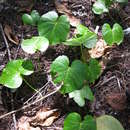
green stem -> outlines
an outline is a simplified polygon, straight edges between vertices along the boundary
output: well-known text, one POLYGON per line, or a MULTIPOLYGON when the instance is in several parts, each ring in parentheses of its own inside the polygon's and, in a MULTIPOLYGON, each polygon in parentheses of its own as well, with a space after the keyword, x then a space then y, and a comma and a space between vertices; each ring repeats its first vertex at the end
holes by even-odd
POLYGON ((81 56, 82 61, 83 59, 83 52, 82 43, 80 46, 81 56))
POLYGON ((36 92, 40 92, 38 91, 33 87, 23 78, 23 80, 30 88, 36 92))

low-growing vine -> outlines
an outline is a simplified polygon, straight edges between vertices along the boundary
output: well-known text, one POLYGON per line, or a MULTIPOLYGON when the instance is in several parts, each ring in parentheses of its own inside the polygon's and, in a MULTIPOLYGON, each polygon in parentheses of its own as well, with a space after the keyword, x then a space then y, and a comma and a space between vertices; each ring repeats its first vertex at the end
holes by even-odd
MULTIPOLYGON (((50 68, 53 81, 56 84, 62 84, 60 91, 63 94, 68 94, 69 98, 71 98, 82 108, 85 104, 85 99, 92 101, 94 100, 94 96, 91 90, 91 86, 99 77, 101 73, 101 66, 97 60, 92 58, 88 59, 82 59, 83 55, 82 49, 85 48, 90 49, 95 47, 98 40, 98 35, 85 26, 81 24, 77 26, 77 32, 74 37, 68 38, 70 30, 70 25, 67 16, 63 15, 59 16, 55 11, 51 11, 41 16, 39 14, 36 10, 32 10, 31 14, 24 14, 22 17, 23 22, 28 25, 37 26, 39 36, 33 36, 32 38, 23 40, 21 46, 23 50, 27 53, 32 54, 38 51, 43 52, 47 51, 49 45, 53 46, 57 44, 63 44, 69 46, 79 46, 81 49, 81 59, 74 59, 74 61, 70 62, 68 57, 64 55, 57 57, 52 63, 50 68)), ((123 130, 123 128, 119 122, 114 118, 110 116, 103 116, 95 119, 95 118, 87 114, 82 121, 81 116, 77 113, 70 113, 66 118, 64 122, 64 130, 119 130, 123 130)), ((33 73, 33 64, 28 60, 20 59, 18 60, 13 60, 8 63, 4 69, 0 77, 0 84, 4 85, 4 86, 12 89, 16 89, 21 86, 23 80, 26 82, 24 79, 24 75, 29 75, 33 73)), ((124 35, 122 27, 117 23, 114 24, 112 29, 108 23, 105 23, 102 28, 102 37, 107 45, 111 46, 114 44, 118 45, 123 42, 124 35)), ((97 0, 93 6, 94 13, 99 14, 110 11, 108 9, 114 1, 108 0, 97 0)), ((120 1, 116 0, 116 2, 123 2, 125 1, 120 1)), ((31 88, 35 90, 32 86, 31 88)))

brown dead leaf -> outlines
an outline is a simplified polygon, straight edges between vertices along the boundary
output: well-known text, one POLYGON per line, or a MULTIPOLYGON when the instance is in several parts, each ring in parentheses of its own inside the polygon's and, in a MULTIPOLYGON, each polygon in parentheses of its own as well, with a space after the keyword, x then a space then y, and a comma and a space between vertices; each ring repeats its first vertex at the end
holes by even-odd
POLYGON ((118 110, 124 110, 125 109, 127 105, 126 104, 126 94, 124 93, 113 93, 109 95, 106 97, 107 104, 108 103, 113 109, 118 110))
POLYGON ((18 122, 18 130, 40 130, 40 128, 38 127, 35 128, 29 125, 31 124, 29 124, 30 118, 29 117, 23 116, 23 118, 22 116, 18 122))
POLYGON ((19 44, 19 42, 18 37, 14 35, 10 26, 9 25, 5 25, 4 31, 8 39, 8 40, 17 45, 19 44))
POLYGON ((96 46, 89 51, 89 53, 92 59, 93 58, 99 58, 103 56, 106 49, 110 47, 108 46, 107 45, 103 39, 99 39, 97 43, 96 42, 96 46))
POLYGON ((31 122, 30 122, 32 126, 50 126, 54 121, 56 119, 59 117, 59 112, 57 112, 57 109, 50 110, 43 108, 44 109, 40 109, 37 113, 36 116, 32 118, 31 122))
POLYGON ((62 14, 65 14, 68 18, 70 22, 71 26, 76 27, 79 23, 80 25, 80 19, 78 19, 72 15, 71 10, 70 11, 67 7, 67 3, 65 2, 59 2, 59 0, 55 0, 55 5, 58 12, 62 14))
POLYGON ((24 116, 19 119, 18 124, 18 130, 40 130, 39 126, 50 126, 55 120, 56 119, 59 117, 59 113, 57 109, 55 109, 51 110, 47 108, 43 108, 39 110, 34 117, 30 117, 24 116))

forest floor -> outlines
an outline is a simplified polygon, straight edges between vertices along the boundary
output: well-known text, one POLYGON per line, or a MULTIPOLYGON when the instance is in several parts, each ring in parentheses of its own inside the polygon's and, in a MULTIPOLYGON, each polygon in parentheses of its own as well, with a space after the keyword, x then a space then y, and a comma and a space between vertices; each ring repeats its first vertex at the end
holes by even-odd
MULTIPOLYGON (((62 45, 50 46, 48 50, 43 54, 39 52, 32 55, 27 54, 22 50, 20 45, 22 40, 24 39, 38 34, 37 29, 33 27, 23 25, 21 18, 22 14, 26 12, 29 12, 34 9, 38 10, 41 15, 49 11, 54 10, 58 10, 59 14, 63 13, 65 11, 63 7, 61 8, 57 7, 56 2, 59 2, 59 5, 65 5, 66 9, 68 9, 75 18, 76 19, 82 21, 80 22, 94 31, 97 25, 101 27, 103 23, 107 22, 112 25, 116 22, 122 25, 123 29, 130 27, 130 2, 120 10, 112 9, 110 11, 109 16, 106 14, 99 16, 93 14, 92 10, 92 6, 93 2, 90 0, 61 0, 61 4, 58 0, 55 2, 51 0, 42 0, 35 3, 31 3, 31 1, 22 0, 10 2, 0 4, 0 24, 2 25, 0 31, 0 73, 8 62, 10 57, 12 59, 17 59, 22 58, 31 59, 35 66, 35 73, 25 79, 38 90, 44 86, 44 95, 50 92, 54 89, 54 85, 48 81, 49 79, 50 65, 54 59, 60 55, 67 55, 71 60, 75 59, 79 59, 80 53, 78 47, 72 48, 62 45), (18 43, 17 45, 12 42, 6 37, 11 55, 8 55, 8 51, 6 47, 5 40, 2 30, 2 28, 4 32, 7 26, 11 27, 12 33, 12 39, 16 36, 18 43), (48 84, 45 86, 46 82, 48 84)), ((100 77, 91 87, 93 91, 95 99, 93 103, 87 101, 85 107, 79 107, 70 99, 66 96, 64 96, 58 92, 53 95, 48 97, 44 100, 19 111, 4 117, 0 121, 0 130, 14 130, 17 125, 18 120, 25 115, 30 117, 34 115, 42 108, 58 109, 59 113, 59 117, 48 127, 42 127, 41 130, 62 130, 63 124, 64 119, 69 112, 77 112, 83 115, 87 114, 91 114, 96 117, 105 114, 112 115, 118 119, 122 123, 125 130, 130 130, 130 102, 127 101, 130 100, 130 92, 125 92, 130 90, 130 36, 126 35, 123 43, 119 46, 115 46, 111 48, 100 58, 97 60, 106 60, 107 62, 105 68, 100 77), (16 118, 12 118, 14 114, 16 118)), ((35 92, 29 88, 23 83, 21 87, 12 95, 10 90, 0 85, 0 116, 12 111, 20 108, 35 101, 37 97, 31 98, 35 92), (26 102, 30 97, 31 99, 27 102, 26 102)), ((101 32, 101 28, 99 30, 99 36, 101 32)))

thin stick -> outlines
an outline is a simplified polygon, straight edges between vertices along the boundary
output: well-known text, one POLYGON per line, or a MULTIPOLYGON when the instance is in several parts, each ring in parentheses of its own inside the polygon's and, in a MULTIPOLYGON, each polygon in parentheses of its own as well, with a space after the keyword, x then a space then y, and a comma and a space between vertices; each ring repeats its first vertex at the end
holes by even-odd
POLYGON ((11 61, 11 55, 8 42, 7 41, 3 28, 1 23, 0 22, 0 27, 2 34, 3 37, 5 42, 8 54, 9 61, 11 61))
POLYGON ((41 92, 41 90, 45 88, 49 83, 48 81, 43 87, 38 90, 38 92, 37 92, 30 98, 25 102, 23 103, 26 104, 30 101, 31 101, 39 92, 41 96, 42 95, 41 92))
POLYGON ((56 93, 60 90, 62 85, 60 85, 60 86, 56 88, 56 90, 42 97, 34 102, 22 107, 23 108, 20 108, 16 110, 14 110, 1 116, 0 115, 0 119, 5 118, 5 117, 17 112, 18 112, 31 106, 32 105, 33 105, 51 96, 56 93))

